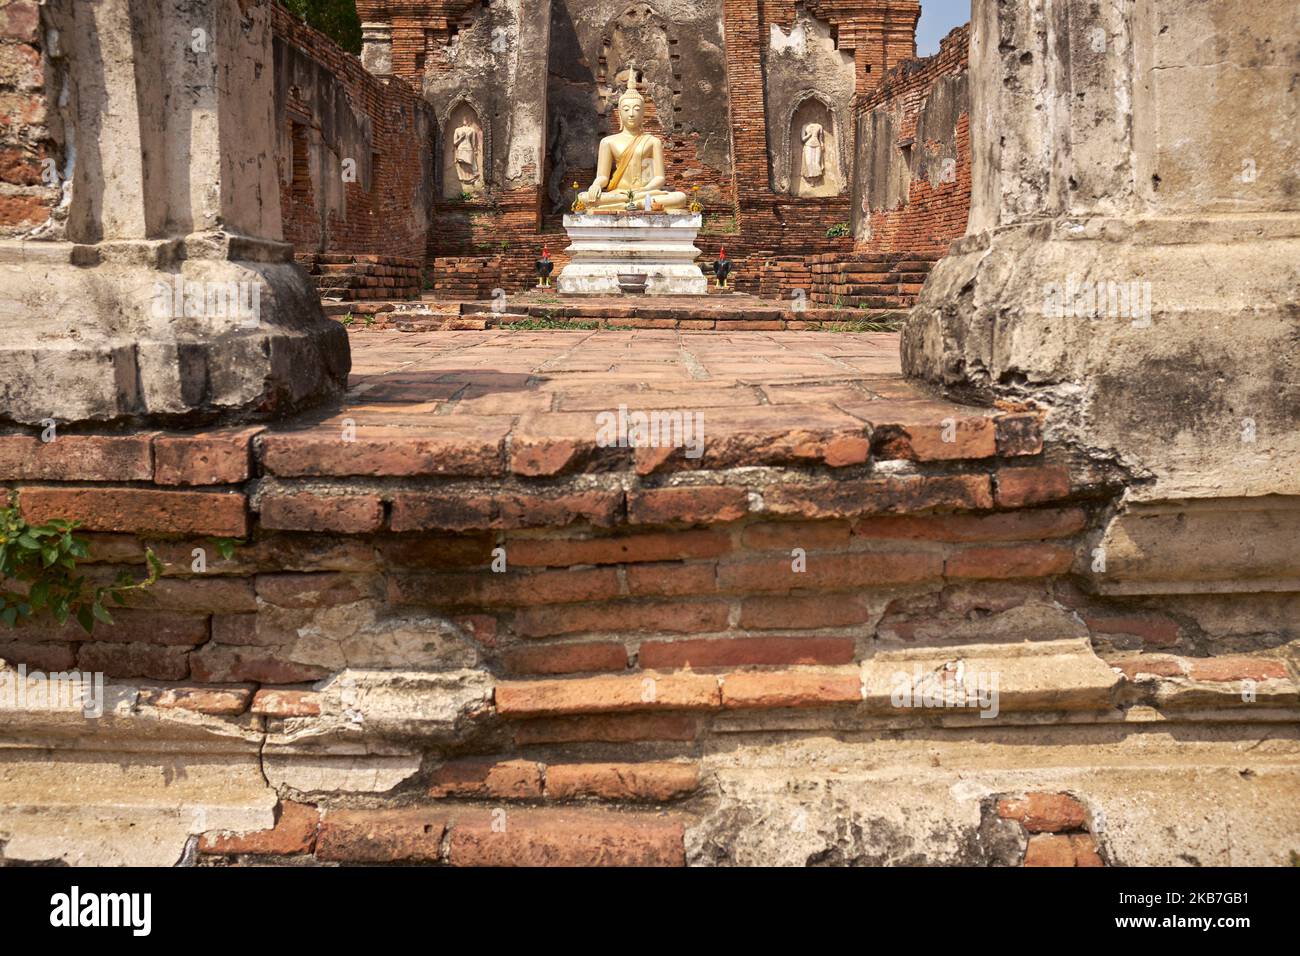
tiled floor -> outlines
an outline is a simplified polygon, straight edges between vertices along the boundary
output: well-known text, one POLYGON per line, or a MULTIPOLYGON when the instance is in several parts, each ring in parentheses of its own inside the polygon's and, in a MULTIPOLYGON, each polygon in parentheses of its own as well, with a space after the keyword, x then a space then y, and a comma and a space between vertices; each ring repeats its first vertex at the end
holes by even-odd
POLYGON ((523 331, 491 330, 482 332, 376 333, 352 336, 353 367, 346 409, 411 416, 438 415, 511 415, 610 408, 624 401, 646 408, 711 407, 805 404, 821 406, 882 398, 921 399, 921 392, 900 378, 897 334, 881 333, 606 331, 523 331))

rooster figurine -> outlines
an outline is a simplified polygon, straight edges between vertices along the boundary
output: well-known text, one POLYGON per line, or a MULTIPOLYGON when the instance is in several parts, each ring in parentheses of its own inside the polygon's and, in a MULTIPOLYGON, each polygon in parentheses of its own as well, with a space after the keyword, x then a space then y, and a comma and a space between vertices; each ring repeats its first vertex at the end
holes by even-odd
POLYGON ((538 288, 551 288, 550 278, 554 269, 554 264, 549 255, 548 249, 544 246, 540 258, 535 261, 535 270, 538 277, 538 288))
POLYGON ((719 288, 727 288, 728 279, 732 266, 732 262, 727 258, 725 247, 721 247, 718 259, 714 263, 712 268, 719 288))

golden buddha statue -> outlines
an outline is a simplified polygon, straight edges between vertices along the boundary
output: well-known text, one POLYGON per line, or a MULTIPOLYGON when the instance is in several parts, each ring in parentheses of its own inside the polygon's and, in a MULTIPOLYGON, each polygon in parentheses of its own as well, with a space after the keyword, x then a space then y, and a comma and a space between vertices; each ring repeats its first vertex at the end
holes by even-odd
POLYGON ((589 190, 582 197, 586 212, 609 212, 627 210, 631 204, 638 210, 645 210, 648 196, 652 212, 684 212, 690 200, 685 193, 662 190, 666 180, 662 141, 643 131, 645 101, 637 90, 635 70, 630 70, 627 88, 617 103, 621 132, 607 137, 600 142, 597 176, 589 190))

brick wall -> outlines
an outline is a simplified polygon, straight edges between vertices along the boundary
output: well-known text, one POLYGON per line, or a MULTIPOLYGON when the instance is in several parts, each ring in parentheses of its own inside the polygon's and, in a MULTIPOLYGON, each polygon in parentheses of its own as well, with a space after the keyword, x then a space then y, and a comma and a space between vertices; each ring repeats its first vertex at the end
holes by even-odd
POLYGON ((46 101, 46 90, 53 77, 43 45, 39 5, 31 0, 16 0, 0 7, 0 237, 28 236, 44 226, 47 232, 62 193, 56 181, 50 182, 52 172, 63 173, 63 156, 58 134, 58 116, 46 101))
POLYGON ((377 78, 365 70, 358 58, 347 53, 322 34, 298 21, 276 4, 274 14, 278 117, 281 125, 278 158, 285 239, 293 243, 301 259, 310 266, 329 265, 335 274, 345 272, 340 256, 353 255, 352 283, 358 288, 387 288, 384 279, 403 279, 389 288, 405 295, 418 293, 420 282, 405 275, 414 263, 423 263, 428 242, 433 190, 432 148, 434 124, 431 109, 413 88, 399 78, 377 78))
POLYGON ((940 52, 929 58, 908 61, 890 71, 879 85, 860 97, 856 110, 859 148, 854 188, 855 233, 862 249, 872 252, 906 252, 941 257, 952 241, 965 234, 971 198, 971 155, 969 133, 969 100, 966 80, 969 64, 969 25, 954 30, 942 41, 940 52), (897 196, 889 189, 901 167, 905 167, 906 193, 897 196))

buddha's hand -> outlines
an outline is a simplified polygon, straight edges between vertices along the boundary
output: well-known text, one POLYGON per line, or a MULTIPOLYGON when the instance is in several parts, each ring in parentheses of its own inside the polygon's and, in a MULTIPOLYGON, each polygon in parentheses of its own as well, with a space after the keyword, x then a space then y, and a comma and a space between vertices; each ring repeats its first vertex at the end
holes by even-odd
POLYGON ((602 193, 601 187, 597 184, 593 184, 585 195, 585 198, 588 203, 593 204, 597 203, 601 199, 602 193))

